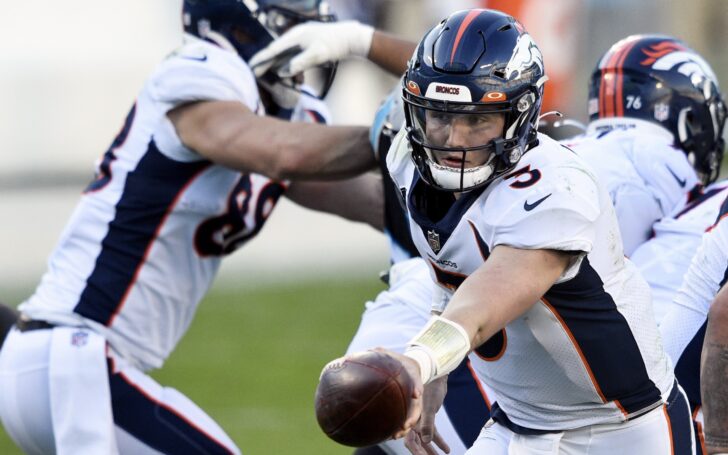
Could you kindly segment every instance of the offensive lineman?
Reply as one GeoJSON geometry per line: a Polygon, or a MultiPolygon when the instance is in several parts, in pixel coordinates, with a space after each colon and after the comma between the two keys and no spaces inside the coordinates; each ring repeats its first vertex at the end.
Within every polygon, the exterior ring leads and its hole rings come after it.
{"type": "MultiPolygon", "coordinates": [[[[649,289],[623,254],[616,218],[607,193],[598,184],[592,172],[571,151],[535,131],[545,74],[539,50],[520,25],[510,17],[486,9],[457,12],[424,36],[406,74],[404,88],[408,129],[396,139],[387,161],[394,181],[405,190],[413,239],[422,256],[429,261],[432,279],[445,291],[441,317],[434,317],[413,341],[405,356],[394,355],[426,385],[424,400],[442,400],[441,379],[472,349],[479,355],[473,362],[479,375],[495,390],[498,400],[491,410],[494,423],[487,426],[469,453],[597,453],[693,453],[692,429],[685,395],[676,384],[650,312],[649,289]]],[[[414,453],[426,453],[417,428],[406,435],[414,453]]],[[[406,429],[418,422],[420,408],[416,406],[406,429]]],[[[427,414],[421,415],[420,425],[432,418],[427,414]]]]}
{"type": "MultiPolygon", "coordinates": [[[[22,315],[0,351],[0,417],[9,435],[28,454],[64,453],[75,454],[240,453],[237,447],[216,423],[184,395],[153,380],[145,371],[160,367],[188,328],[197,305],[212,282],[223,256],[237,249],[260,230],[279,197],[288,189],[290,197],[305,201],[305,192],[284,182],[289,178],[339,178],[354,175],[374,166],[367,128],[306,125],[263,116],[266,109],[291,110],[300,118],[317,104],[289,104],[291,94],[275,80],[265,82],[271,93],[258,92],[255,79],[246,62],[253,53],[272,40],[273,25],[283,22],[322,18],[326,2],[207,0],[188,0],[183,7],[187,42],[159,66],[143,87],[120,132],[98,166],[97,177],[86,190],[49,261],[49,268],[34,294],[20,306],[22,315]]],[[[376,200],[370,215],[377,220],[376,200]]],[[[360,194],[378,194],[375,187],[360,194]]]]}
{"type": "Polygon", "coordinates": [[[593,167],[609,192],[617,213],[626,255],[631,256],[635,249],[653,235],[652,225],[696,197],[702,185],[710,184],[717,178],[723,153],[722,132],[725,122],[725,108],[714,72],[702,57],[680,40],[665,35],[631,35],[617,42],[600,58],[590,80],[588,113],[590,118],[586,134],[573,140],[563,141],[593,167]]]}

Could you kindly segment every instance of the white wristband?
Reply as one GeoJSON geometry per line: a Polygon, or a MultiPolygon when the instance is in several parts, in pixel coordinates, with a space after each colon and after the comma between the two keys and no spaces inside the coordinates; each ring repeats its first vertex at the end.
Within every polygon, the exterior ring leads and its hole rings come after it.
{"type": "Polygon", "coordinates": [[[405,354],[419,362],[424,385],[434,379],[448,374],[457,367],[465,356],[470,352],[471,348],[469,336],[462,326],[440,316],[433,316],[417,336],[411,340],[405,354]],[[429,358],[429,368],[425,358],[429,358]]]}
{"type": "Polygon", "coordinates": [[[420,368],[420,373],[422,384],[426,384],[434,375],[435,366],[435,361],[432,355],[426,350],[418,346],[410,346],[405,350],[404,355],[411,358],[417,362],[420,368]]]}
{"type": "Polygon", "coordinates": [[[357,36],[357,39],[350,41],[350,51],[352,55],[356,55],[365,58],[368,56],[371,46],[375,29],[372,26],[355,21],[345,21],[341,24],[346,24],[347,27],[351,27],[353,34],[357,36]]]}

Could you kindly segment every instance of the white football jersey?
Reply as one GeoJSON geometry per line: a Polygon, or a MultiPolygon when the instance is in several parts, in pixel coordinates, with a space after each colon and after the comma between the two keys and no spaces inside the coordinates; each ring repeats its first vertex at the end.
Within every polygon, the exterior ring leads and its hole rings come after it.
{"type": "Polygon", "coordinates": [[[665,315],[674,305],[673,300],[685,277],[692,258],[700,245],[702,236],[716,221],[722,204],[728,195],[728,181],[719,181],[705,189],[702,194],[653,225],[654,236],[636,249],[631,258],[652,289],[656,321],[660,324],[665,315]]]}
{"type": "Polygon", "coordinates": [[[664,262],[677,264],[679,259],[685,261],[680,264],[682,276],[674,275],[675,283],[667,283],[668,276],[663,278],[662,286],[673,292],[671,302],[664,302],[664,315],[660,322],[660,329],[664,338],[666,351],[673,361],[676,375],[687,394],[692,406],[696,407],[701,404],[700,383],[700,359],[709,310],[717,292],[728,280],[728,222],[725,218],[728,213],[728,183],[724,181],[714,185],[706,192],[705,200],[702,204],[686,207],[687,213],[675,220],[675,225],[680,226],[680,221],[694,212],[695,221],[693,230],[689,232],[690,224],[684,222],[685,230],[680,233],[674,232],[668,237],[669,243],[661,245],[665,251],[659,250],[664,262]],[[685,254],[676,258],[669,254],[670,245],[679,245],[677,249],[682,250],[684,245],[687,253],[691,251],[695,254],[685,254]],[[711,197],[711,188],[715,191],[711,197]]]}
{"type": "MultiPolygon", "coordinates": [[[[226,42],[214,43],[189,37],[189,41],[161,63],[144,85],[119,134],[98,165],[97,178],[86,189],[49,260],[48,269],[35,292],[19,309],[29,317],[58,324],[90,327],[103,334],[116,352],[143,370],[160,367],[187,329],[202,298],[208,290],[224,256],[237,249],[259,232],[287,185],[260,175],[236,171],[213,163],[183,145],[166,113],[177,106],[199,100],[238,101],[262,116],[264,112],[252,71],[226,42]]],[[[321,106],[320,102],[304,96],[301,101],[310,103],[296,109],[295,114],[303,121],[321,106]]]]}
{"type": "MultiPolygon", "coordinates": [[[[674,380],[670,365],[664,353],[651,309],[649,289],[634,267],[624,256],[616,217],[608,194],[598,183],[592,170],[572,151],[543,135],[539,135],[539,144],[526,153],[513,171],[482,188],[463,193],[439,220],[432,220],[421,210],[420,199],[425,188],[410,158],[409,144],[403,131],[397,136],[389,153],[388,164],[392,177],[405,194],[413,240],[427,262],[444,304],[463,281],[486,261],[493,248],[500,244],[525,249],[552,249],[581,253],[550,290],[527,312],[474,351],[471,358],[478,374],[496,393],[498,403],[493,409],[493,417],[518,432],[532,430],[561,430],[601,423],[618,423],[661,405],[674,380]]],[[[427,203],[437,203],[430,192],[427,203]]]]}
{"type": "Polygon", "coordinates": [[[577,153],[595,170],[599,180],[606,188],[615,207],[624,245],[625,254],[630,257],[635,249],[650,237],[653,224],[686,202],[689,192],[699,184],[698,177],[683,151],[674,145],[674,139],[669,131],[650,122],[628,118],[607,118],[591,122],[583,136],[562,142],[577,153]]]}

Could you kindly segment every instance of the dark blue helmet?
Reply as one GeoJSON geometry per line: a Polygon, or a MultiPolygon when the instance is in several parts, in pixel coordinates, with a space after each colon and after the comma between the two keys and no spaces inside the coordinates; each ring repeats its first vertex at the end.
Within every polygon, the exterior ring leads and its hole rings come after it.
{"type": "MultiPolygon", "coordinates": [[[[541,52],[523,26],[512,17],[494,10],[476,9],[455,12],[428,32],[418,46],[403,80],[403,96],[408,137],[413,149],[412,157],[424,181],[428,184],[442,190],[463,191],[481,186],[514,168],[521,157],[536,140],[536,129],[542,101],[543,85],[546,80],[541,52]],[[502,136],[482,143],[457,146],[445,136],[454,134],[456,123],[475,125],[485,119],[486,114],[503,114],[505,122],[502,136]],[[468,152],[488,155],[487,162],[473,167],[466,167],[468,152]],[[446,155],[461,154],[461,164],[453,166],[438,158],[446,155]]],[[[476,135],[469,135],[471,142],[476,135]]]]}
{"type": "Polygon", "coordinates": [[[234,46],[241,57],[247,61],[257,52],[267,45],[277,36],[296,24],[310,20],[329,21],[335,18],[330,14],[328,3],[323,0],[183,0],[183,22],[185,32],[203,38],[210,32],[221,34],[234,46]],[[241,42],[234,38],[233,30],[243,32],[250,40],[246,42],[241,42]]]}
{"type": "Polygon", "coordinates": [[[655,123],[669,130],[673,135],[676,146],[682,149],[704,183],[713,182],[719,174],[724,145],[722,136],[726,118],[726,106],[719,90],[717,78],[708,64],[700,55],[679,40],[668,36],[654,35],[632,35],[614,44],[600,60],[590,79],[588,109],[591,120],[613,117],[624,117],[637,118],[655,123]]]}

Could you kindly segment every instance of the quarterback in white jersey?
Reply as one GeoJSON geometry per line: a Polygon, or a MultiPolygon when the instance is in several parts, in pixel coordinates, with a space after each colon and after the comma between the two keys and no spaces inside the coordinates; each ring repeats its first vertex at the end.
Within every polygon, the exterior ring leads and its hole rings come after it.
{"type": "MultiPolygon", "coordinates": [[[[160,385],[144,372],[160,367],[186,331],[200,301],[212,283],[221,260],[259,232],[292,177],[346,177],[375,166],[366,128],[305,125],[262,116],[269,103],[261,99],[254,75],[245,62],[255,49],[247,49],[256,38],[272,39],[262,20],[274,13],[295,19],[302,13],[297,2],[261,1],[256,11],[249,8],[257,2],[229,1],[184,1],[187,43],[167,58],[148,79],[128,115],[122,129],[98,165],[97,178],[86,189],[49,260],[49,267],[35,293],[20,306],[22,315],[0,351],[0,417],[11,438],[27,453],[130,453],[240,453],[237,447],[216,423],[180,392],[160,385]]],[[[303,96],[291,112],[302,121],[321,106],[317,100],[303,96]]],[[[304,17],[311,18],[320,12],[322,3],[315,1],[304,17]]]]}
{"type": "MultiPolygon", "coordinates": [[[[412,59],[404,81],[407,129],[396,138],[388,157],[390,174],[402,191],[409,212],[411,233],[421,256],[429,263],[432,279],[442,291],[442,317],[434,317],[411,344],[404,357],[391,353],[426,385],[425,400],[439,399],[439,382],[468,352],[479,376],[496,391],[497,401],[490,410],[495,424],[488,425],[468,453],[536,453],[537,447],[548,447],[548,453],[693,453],[693,439],[687,403],[664,353],[650,307],[649,288],[623,253],[616,217],[608,196],[588,166],[569,149],[535,131],[545,79],[540,51],[521,25],[510,17],[487,9],[456,12],[425,36],[412,59]]],[[[429,442],[416,428],[406,434],[410,446],[419,454],[429,442]]],[[[409,430],[420,418],[416,392],[414,411],[405,425],[409,430]]]]}

